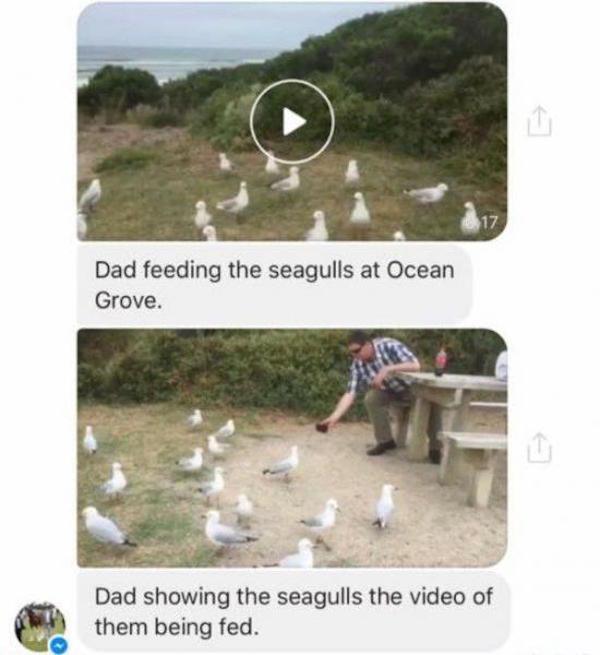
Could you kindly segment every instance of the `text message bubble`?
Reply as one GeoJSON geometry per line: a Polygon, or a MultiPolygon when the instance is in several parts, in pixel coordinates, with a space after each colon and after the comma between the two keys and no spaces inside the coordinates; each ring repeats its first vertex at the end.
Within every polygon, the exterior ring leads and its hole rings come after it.
{"type": "Polygon", "coordinates": [[[486,651],[498,648],[509,636],[509,590],[502,578],[488,571],[458,572],[430,572],[386,570],[243,570],[213,570],[144,572],[82,571],[79,576],[79,626],[81,638],[89,648],[106,651],[362,651],[486,651]]]}

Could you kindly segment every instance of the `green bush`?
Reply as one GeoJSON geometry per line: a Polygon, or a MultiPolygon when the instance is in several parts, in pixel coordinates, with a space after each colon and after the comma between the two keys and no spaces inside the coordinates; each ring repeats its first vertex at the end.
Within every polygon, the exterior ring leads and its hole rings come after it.
{"type": "Polygon", "coordinates": [[[98,173],[102,173],[118,171],[137,170],[144,168],[150,163],[158,159],[157,153],[145,150],[141,150],[130,148],[124,148],[113,153],[104,159],[96,165],[95,170],[98,173]]]}

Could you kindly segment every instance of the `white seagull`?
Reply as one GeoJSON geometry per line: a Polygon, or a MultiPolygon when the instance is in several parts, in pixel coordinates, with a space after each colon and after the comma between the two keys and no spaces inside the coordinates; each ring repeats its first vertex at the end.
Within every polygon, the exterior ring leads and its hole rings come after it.
{"type": "Polygon", "coordinates": [[[396,489],[392,484],[384,484],[381,491],[381,495],[376,505],[376,515],[377,517],[373,524],[383,529],[387,526],[394,510],[394,504],[392,494],[396,489]]]}
{"type": "Polygon", "coordinates": [[[215,242],[218,240],[216,231],[215,227],[211,225],[207,225],[207,226],[203,228],[202,233],[204,235],[207,242],[215,242]]]}
{"type": "Polygon", "coordinates": [[[314,564],[313,548],[314,548],[313,544],[309,538],[303,538],[298,543],[298,547],[297,552],[289,555],[280,560],[278,566],[281,568],[293,568],[306,569],[313,568],[314,564]]]}
{"type": "Polygon", "coordinates": [[[219,153],[219,167],[220,171],[225,172],[230,172],[234,169],[231,161],[230,161],[225,153],[219,153]]]}
{"type": "Polygon", "coordinates": [[[299,461],[298,446],[294,445],[291,449],[290,455],[286,458],[262,470],[263,475],[283,476],[287,482],[289,479],[289,475],[298,467],[299,461]]]}
{"type": "Polygon", "coordinates": [[[238,494],[237,501],[234,510],[239,524],[248,526],[253,515],[254,509],[253,504],[245,494],[238,494]]]}
{"type": "Polygon", "coordinates": [[[230,526],[220,523],[220,513],[215,510],[209,510],[206,514],[205,534],[209,541],[215,545],[220,547],[225,546],[233,546],[245,544],[251,542],[257,541],[257,537],[252,536],[241,532],[230,526]]]}
{"type": "Polygon", "coordinates": [[[231,437],[235,432],[235,425],[233,419],[229,419],[226,424],[221,427],[214,433],[210,436],[214,436],[217,439],[227,439],[231,437]]]}
{"type": "Polygon", "coordinates": [[[319,514],[311,518],[301,520],[301,523],[318,535],[317,542],[325,543],[322,537],[322,533],[327,530],[332,528],[335,524],[336,520],[336,514],[339,510],[339,505],[335,499],[329,499],[326,503],[324,510],[319,514]]]}
{"type": "Polygon", "coordinates": [[[273,151],[268,151],[267,161],[265,167],[265,171],[269,174],[280,174],[280,169],[278,163],[274,157],[273,151]]]}
{"type": "Polygon", "coordinates": [[[403,231],[401,230],[397,230],[393,235],[393,240],[396,241],[406,241],[406,237],[403,231]]]}
{"type": "Polygon", "coordinates": [[[212,215],[208,213],[206,208],[206,204],[203,200],[199,200],[195,205],[196,211],[194,221],[199,237],[202,233],[203,229],[210,223],[212,219],[212,215]]]}
{"type": "Polygon", "coordinates": [[[314,222],[314,226],[306,233],[305,238],[306,241],[327,241],[329,237],[326,225],[324,211],[318,210],[313,213],[314,222]]]}
{"type": "Polygon", "coordinates": [[[448,190],[448,187],[444,182],[437,185],[438,186],[425,188],[408,190],[404,190],[404,194],[407,195],[416,201],[421,204],[429,204],[436,203],[442,200],[445,194],[448,190]]]}
{"type": "Polygon", "coordinates": [[[354,224],[366,224],[370,223],[370,214],[365,202],[363,194],[359,192],[354,193],[355,204],[350,216],[350,222],[354,224]]]}
{"type": "Polygon", "coordinates": [[[77,235],[78,239],[82,240],[86,240],[88,226],[87,225],[87,214],[83,212],[79,211],[77,215],[77,235]]]}
{"type": "Polygon", "coordinates": [[[193,472],[197,471],[201,469],[203,465],[203,449],[200,447],[195,448],[191,457],[185,457],[178,460],[177,464],[179,468],[183,471],[188,472],[193,472]]]}
{"type": "Polygon", "coordinates": [[[96,177],[90,184],[81,197],[79,203],[79,211],[87,214],[95,209],[96,206],[100,200],[102,195],[100,180],[96,177]]]}
{"type": "Polygon", "coordinates": [[[194,409],[191,415],[187,418],[187,422],[190,428],[195,429],[193,428],[198,428],[202,425],[203,417],[200,409],[194,409]]]}
{"type": "Polygon", "coordinates": [[[96,439],[93,433],[93,429],[91,425],[86,426],[85,435],[83,441],[83,447],[86,453],[91,454],[95,454],[98,448],[96,439]]]}
{"type": "Polygon", "coordinates": [[[477,214],[474,204],[471,202],[466,202],[464,206],[466,211],[460,222],[460,228],[463,235],[468,236],[474,236],[480,232],[482,223],[477,214]]]}
{"type": "Polygon", "coordinates": [[[217,441],[216,437],[213,435],[208,435],[208,449],[211,454],[215,457],[221,457],[225,455],[226,451],[230,446],[230,444],[223,444],[217,441]]]}
{"type": "Polygon", "coordinates": [[[299,188],[300,184],[299,168],[296,166],[292,166],[289,170],[289,176],[277,181],[272,183],[270,186],[271,189],[284,192],[287,192],[295,190],[299,188]]]}
{"type": "Polygon", "coordinates": [[[228,213],[237,214],[243,211],[249,204],[249,196],[247,190],[247,185],[245,181],[241,181],[239,191],[235,197],[217,203],[217,209],[228,212],[228,213]]]}
{"type": "Polygon", "coordinates": [[[206,501],[209,505],[213,497],[217,498],[223,490],[225,486],[223,475],[224,471],[221,467],[215,467],[213,480],[201,484],[198,490],[205,498],[206,501]]]}
{"type": "Polygon", "coordinates": [[[120,463],[116,462],[112,464],[112,477],[101,486],[101,490],[110,498],[116,497],[123,492],[127,485],[127,481],[122,471],[122,467],[120,463]]]}
{"type": "Polygon", "coordinates": [[[345,180],[346,184],[350,185],[357,184],[360,180],[360,174],[358,169],[357,160],[351,159],[348,164],[345,175],[345,180]]]}
{"type": "Polygon", "coordinates": [[[125,545],[133,547],[137,546],[137,544],[129,540],[125,533],[110,519],[99,514],[96,508],[91,506],[86,508],[81,512],[84,518],[87,531],[97,540],[103,543],[117,545],[125,545]]]}

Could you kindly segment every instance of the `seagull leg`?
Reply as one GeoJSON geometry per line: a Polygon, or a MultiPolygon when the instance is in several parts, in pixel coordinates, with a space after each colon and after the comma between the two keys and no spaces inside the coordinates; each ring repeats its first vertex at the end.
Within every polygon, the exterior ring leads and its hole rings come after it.
{"type": "Polygon", "coordinates": [[[330,545],[326,543],[324,539],[321,536],[321,542],[327,551],[330,552],[332,549],[330,545]]]}

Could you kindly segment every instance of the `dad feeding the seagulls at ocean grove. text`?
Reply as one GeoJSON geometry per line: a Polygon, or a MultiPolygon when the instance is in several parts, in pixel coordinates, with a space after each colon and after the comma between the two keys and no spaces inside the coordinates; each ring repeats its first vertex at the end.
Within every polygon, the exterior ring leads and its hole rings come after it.
{"type": "Polygon", "coordinates": [[[405,372],[419,372],[420,363],[413,353],[400,341],[390,338],[370,338],[364,331],[354,331],[349,336],[347,344],[349,352],[353,359],[350,369],[350,377],[346,391],[339,400],[332,414],[318,424],[317,429],[324,432],[334,427],[354,403],[357,393],[367,389],[364,400],[367,411],[374,430],[376,445],[367,451],[367,455],[380,455],[391,449],[396,448],[396,444],[393,438],[389,411],[394,405],[405,406],[410,398],[409,386],[395,374],[405,372]]]}

